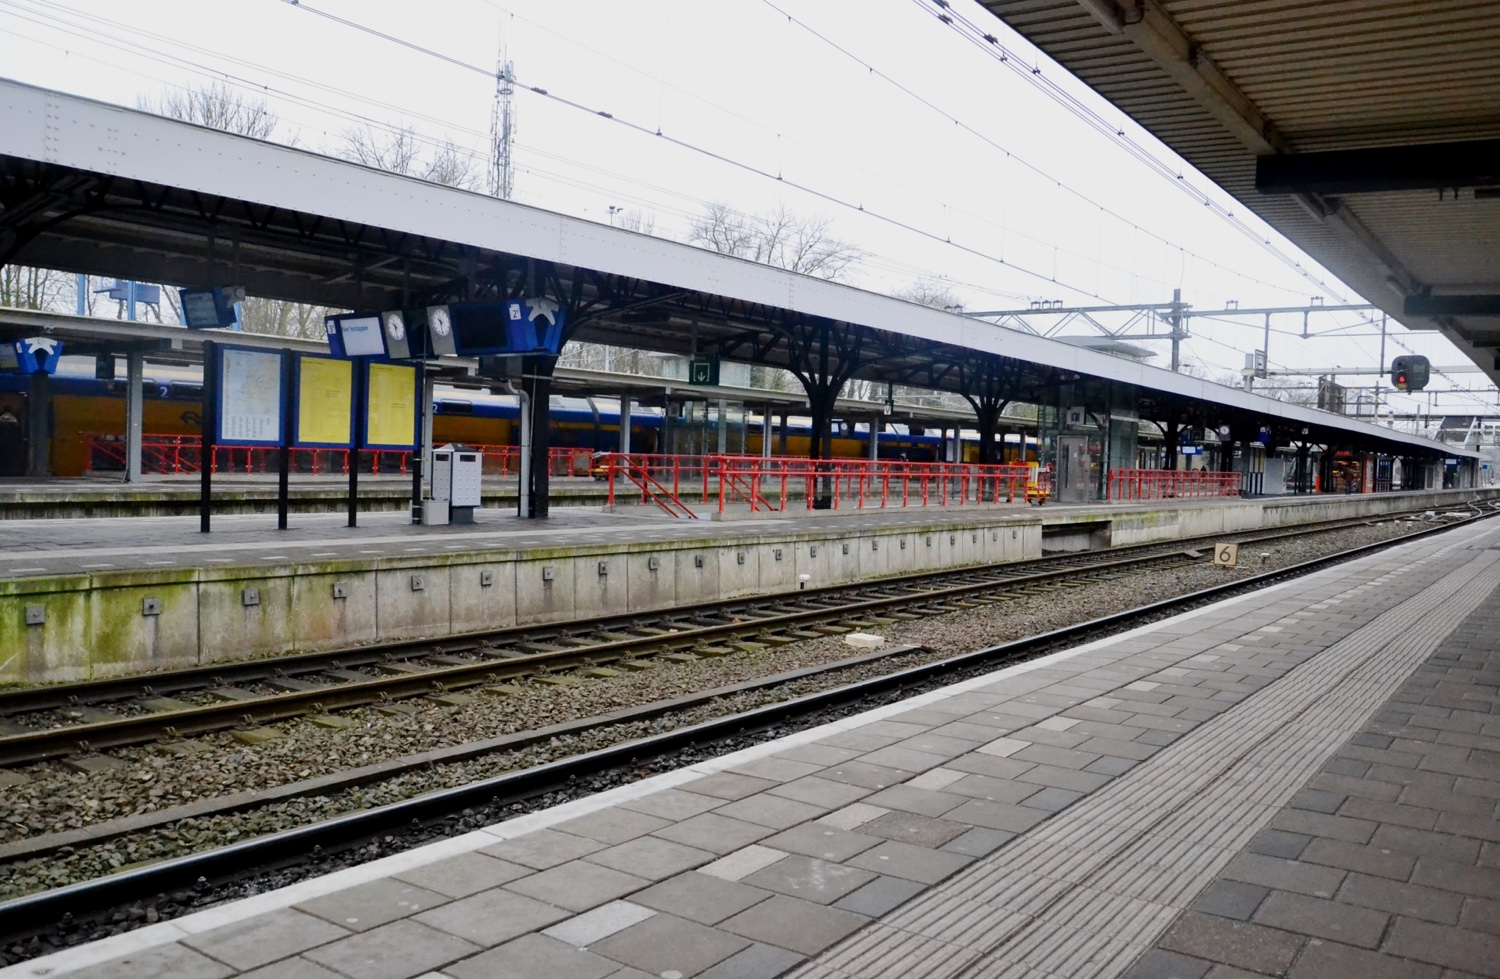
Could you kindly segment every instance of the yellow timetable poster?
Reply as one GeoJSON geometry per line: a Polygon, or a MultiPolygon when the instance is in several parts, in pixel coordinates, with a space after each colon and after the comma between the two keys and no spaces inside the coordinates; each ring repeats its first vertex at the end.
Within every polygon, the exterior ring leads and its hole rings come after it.
{"type": "Polygon", "coordinates": [[[413,448],[415,443],[417,409],[416,368],[407,366],[373,363],[369,365],[368,406],[365,446],[372,448],[413,448]]]}
{"type": "Polygon", "coordinates": [[[303,356],[299,361],[298,406],[296,444],[345,447],[350,445],[353,419],[353,363],[347,360],[303,356]]]}

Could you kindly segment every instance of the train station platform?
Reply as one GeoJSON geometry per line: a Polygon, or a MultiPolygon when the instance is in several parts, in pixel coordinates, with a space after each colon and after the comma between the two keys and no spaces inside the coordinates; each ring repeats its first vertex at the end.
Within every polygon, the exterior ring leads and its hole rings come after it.
{"type": "Polygon", "coordinates": [[[845,584],[877,577],[1041,558],[1046,553],[1178,540],[1425,509],[1494,498],[1493,489],[1287,498],[1174,500],[1078,506],[1007,504],[725,513],[729,520],[681,519],[644,506],[557,508],[546,521],[520,520],[509,510],[481,510],[472,525],[417,526],[401,512],[363,513],[355,529],[336,514],[294,514],[286,532],[263,514],[215,516],[212,533],[200,534],[196,517],[6,521],[0,569],[0,682],[40,682],[84,679],[262,656],[553,623],[845,584]]]}
{"type": "Polygon", "coordinates": [[[1500,976],[1500,524],[1488,522],[1430,538],[729,755],[360,866],[1,970],[0,979],[170,977],[182,979],[642,979],[953,979],[973,977],[1427,977],[1500,976]]]}

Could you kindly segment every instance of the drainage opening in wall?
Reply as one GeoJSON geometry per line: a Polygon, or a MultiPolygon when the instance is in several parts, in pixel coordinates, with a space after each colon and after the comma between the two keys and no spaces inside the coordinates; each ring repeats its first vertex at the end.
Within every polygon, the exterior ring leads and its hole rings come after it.
{"type": "Polygon", "coordinates": [[[1044,525],[1042,529],[1042,549],[1044,554],[1108,549],[1111,545],[1111,531],[1109,521],[1098,521],[1064,524],[1044,525]]]}

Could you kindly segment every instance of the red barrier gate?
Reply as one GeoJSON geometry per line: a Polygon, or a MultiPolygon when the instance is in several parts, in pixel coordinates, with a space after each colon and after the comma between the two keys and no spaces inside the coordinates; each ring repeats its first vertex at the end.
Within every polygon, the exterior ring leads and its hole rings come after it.
{"type": "Polygon", "coordinates": [[[1107,500],[1143,500],[1234,497],[1241,495],[1242,473],[1233,472],[1124,469],[1113,469],[1108,472],[1107,500]]]}

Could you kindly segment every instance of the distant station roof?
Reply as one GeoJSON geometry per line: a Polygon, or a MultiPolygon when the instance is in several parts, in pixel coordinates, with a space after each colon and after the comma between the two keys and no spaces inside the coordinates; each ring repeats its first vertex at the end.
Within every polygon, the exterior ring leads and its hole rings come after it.
{"type": "Polygon", "coordinates": [[[1496,0],[1323,2],[1292,0],[979,0],[985,7],[1113,103],[1349,284],[1411,329],[1439,329],[1500,384],[1500,9],[1496,0]]]}
{"type": "Polygon", "coordinates": [[[253,295],[364,310],[520,294],[538,282],[569,307],[574,339],[676,353],[716,353],[730,360],[832,371],[873,380],[964,393],[986,384],[1008,401],[1055,404],[1062,388],[1076,404],[1110,405],[1117,384],[1134,389],[1136,409],[1147,419],[1172,416],[1196,424],[1268,425],[1278,441],[1303,440],[1433,456],[1454,454],[1440,443],[870,292],[575,218],[145,113],[7,81],[0,83],[0,261],[196,287],[242,285],[253,295]]]}

